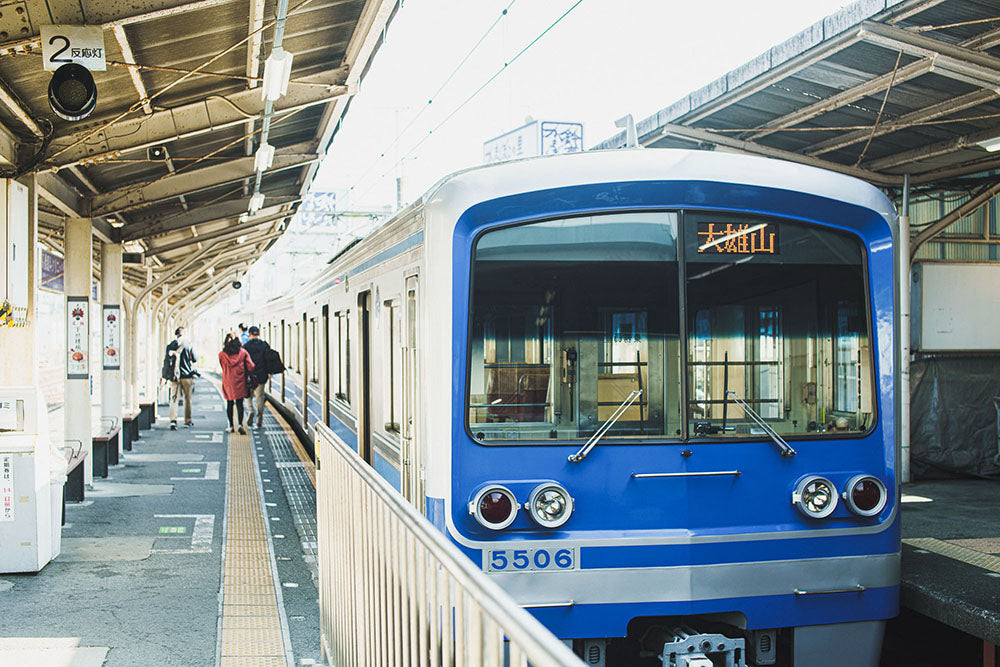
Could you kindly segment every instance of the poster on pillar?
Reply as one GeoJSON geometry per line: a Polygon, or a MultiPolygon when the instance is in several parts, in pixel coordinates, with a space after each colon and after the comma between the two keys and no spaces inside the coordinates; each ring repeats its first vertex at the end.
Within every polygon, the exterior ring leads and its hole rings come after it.
{"type": "Polygon", "coordinates": [[[120,307],[116,305],[103,305],[102,329],[103,333],[103,370],[120,370],[120,307]]]}
{"type": "Polygon", "coordinates": [[[89,344],[88,335],[89,331],[88,316],[89,301],[88,297],[66,297],[67,305],[66,311],[67,317],[67,379],[89,379],[89,344]]]}

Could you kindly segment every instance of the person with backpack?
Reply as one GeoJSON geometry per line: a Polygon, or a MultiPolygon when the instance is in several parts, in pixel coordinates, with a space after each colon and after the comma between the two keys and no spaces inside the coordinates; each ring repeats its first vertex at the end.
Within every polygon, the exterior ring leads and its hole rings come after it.
{"type": "Polygon", "coordinates": [[[248,332],[249,338],[244,347],[253,362],[254,368],[249,377],[250,402],[247,425],[252,427],[255,413],[256,414],[256,427],[261,429],[262,423],[265,385],[269,375],[269,369],[265,361],[267,354],[271,349],[266,341],[260,338],[260,328],[254,325],[249,327],[248,332]]]}
{"type": "Polygon", "coordinates": [[[233,409],[235,404],[238,415],[238,432],[242,435],[246,434],[243,424],[244,414],[243,400],[248,396],[247,381],[249,375],[255,368],[254,364],[246,350],[242,347],[239,337],[228,335],[223,349],[219,354],[219,361],[222,372],[222,389],[223,397],[227,402],[227,416],[229,423],[228,433],[234,433],[233,409]]]}
{"type": "Polygon", "coordinates": [[[182,391],[184,396],[184,420],[185,426],[193,426],[192,415],[192,398],[194,378],[200,375],[193,365],[197,362],[197,357],[193,349],[183,338],[183,327],[178,327],[175,331],[175,339],[167,345],[161,375],[166,380],[170,383],[169,392],[169,417],[171,430],[177,430],[177,410],[179,398],[182,391]]]}

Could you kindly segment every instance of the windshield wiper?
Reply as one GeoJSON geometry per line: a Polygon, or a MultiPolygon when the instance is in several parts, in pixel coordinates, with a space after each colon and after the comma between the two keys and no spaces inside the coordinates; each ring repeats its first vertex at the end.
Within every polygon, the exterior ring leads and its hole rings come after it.
{"type": "Polygon", "coordinates": [[[614,424],[624,413],[643,393],[641,389],[632,391],[626,399],[618,407],[608,420],[597,430],[579,451],[568,457],[568,462],[579,462],[588,455],[591,450],[610,429],[614,424]]]}
{"type": "Polygon", "coordinates": [[[764,420],[747,402],[734,391],[726,391],[726,397],[732,397],[734,402],[744,410],[751,418],[770,438],[778,447],[783,457],[790,457],[796,455],[796,451],[768,424],[764,420]]]}

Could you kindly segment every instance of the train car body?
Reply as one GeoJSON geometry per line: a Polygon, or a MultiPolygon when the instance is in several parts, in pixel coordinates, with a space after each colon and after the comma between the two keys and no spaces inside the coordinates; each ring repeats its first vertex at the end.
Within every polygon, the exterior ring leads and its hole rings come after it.
{"type": "Polygon", "coordinates": [[[621,664],[688,664],[701,653],[718,664],[877,665],[884,622],[898,612],[900,546],[896,471],[894,210],[880,191],[853,178],[789,163],[708,152],[633,150],[533,159],[459,172],[331,262],[329,269],[298,292],[253,314],[292,371],[269,391],[308,425],[324,420],[506,590],[556,634],[597,660],[621,664]]]}

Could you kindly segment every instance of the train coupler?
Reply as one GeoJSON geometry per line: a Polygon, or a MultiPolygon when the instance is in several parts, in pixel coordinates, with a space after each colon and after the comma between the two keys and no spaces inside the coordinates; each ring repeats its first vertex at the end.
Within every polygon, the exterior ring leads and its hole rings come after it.
{"type": "Polygon", "coordinates": [[[735,639],[713,633],[699,633],[690,627],[683,625],[672,629],[665,639],[662,652],[659,656],[663,667],[746,667],[745,656],[745,642],[743,638],[735,639]]]}

